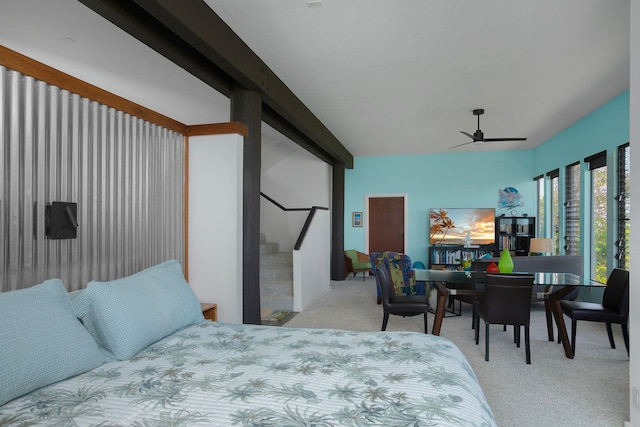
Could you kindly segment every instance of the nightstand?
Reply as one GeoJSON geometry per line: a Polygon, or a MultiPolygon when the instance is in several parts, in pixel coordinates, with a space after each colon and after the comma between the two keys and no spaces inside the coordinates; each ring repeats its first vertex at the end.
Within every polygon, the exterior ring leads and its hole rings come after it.
{"type": "Polygon", "coordinates": [[[200,303],[202,312],[204,316],[204,318],[213,321],[217,321],[217,304],[207,303],[200,303]]]}

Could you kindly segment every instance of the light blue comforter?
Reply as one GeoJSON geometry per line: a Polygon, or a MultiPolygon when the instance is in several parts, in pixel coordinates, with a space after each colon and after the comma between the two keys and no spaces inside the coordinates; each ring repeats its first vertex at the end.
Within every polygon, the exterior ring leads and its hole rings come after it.
{"type": "Polygon", "coordinates": [[[177,332],[151,346],[130,360],[109,363],[76,377],[48,386],[0,406],[0,425],[95,426],[339,426],[495,426],[495,420],[468,361],[456,346],[444,338],[417,333],[379,332],[372,333],[314,329],[294,329],[264,326],[224,324],[206,321],[177,332]]]}

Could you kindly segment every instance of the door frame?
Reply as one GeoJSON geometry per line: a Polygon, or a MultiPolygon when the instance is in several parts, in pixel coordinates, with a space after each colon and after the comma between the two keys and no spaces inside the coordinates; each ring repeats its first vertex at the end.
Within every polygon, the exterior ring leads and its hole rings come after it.
{"type": "Polygon", "coordinates": [[[364,225],[365,243],[365,252],[370,254],[369,247],[369,198],[386,198],[399,197],[403,198],[404,208],[404,219],[403,240],[404,252],[407,253],[408,243],[408,193],[386,193],[384,194],[365,194],[364,218],[363,227],[364,225]]]}

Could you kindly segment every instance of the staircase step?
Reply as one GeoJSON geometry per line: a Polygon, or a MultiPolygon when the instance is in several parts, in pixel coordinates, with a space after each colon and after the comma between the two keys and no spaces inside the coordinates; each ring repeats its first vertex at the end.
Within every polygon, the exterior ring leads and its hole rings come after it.
{"type": "Polygon", "coordinates": [[[285,296],[277,294],[269,294],[265,295],[261,295],[261,309],[283,310],[287,310],[292,311],[293,307],[293,296],[285,296]]]}
{"type": "Polygon", "coordinates": [[[264,280],[281,281],[288,281],[292,282],[293,278],[293,272],[291,267],[287,268],[279,268],[272,266],[268,267],[262,267],[259,274],[260,282],[261,284],[264,280]]]}
{"type": "Polygon", "coordinates": [[[260,255],[278,253],[279,251],[279,244],[276,242],[266,242],[259,245],[260,249],[260,255]]]}
{"type": "Polygon", "coordinates": [[[260,288],[261,310],[265,311],[274,310],[293,310],[293,254],[290,252],[279,252],[279,244],[275,242],[268,242],[264,233],[260,233],[260,288]]]}
{"type": "Polygon", "coordinates": [[[274,253],[261,255],[260,259],[260,263],[261,267],[263,266],[276,265],[286,265],[290,268],[292,268],[293,262],[293,253],[280,252],[274,253]]]}
{"type": "Polygon", "coordinates": [[[267,279],[265,280],[260,280],[260,286],[261,294],[276,294],[286,296],[293,296],[293,281],[291,280],[288,281],[284,280],[270,279],[272,280],[267,279]]]}

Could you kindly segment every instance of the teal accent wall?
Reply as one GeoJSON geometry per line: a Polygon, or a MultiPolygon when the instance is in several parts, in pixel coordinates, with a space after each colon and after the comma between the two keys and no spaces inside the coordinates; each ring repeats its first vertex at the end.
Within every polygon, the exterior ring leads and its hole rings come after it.
{"type": "Polygon", "coordinates": [[[618,146],[629,142],[629,91],[626,91],[556,135],[532,151],[533,153],[534,177],[560,167],[561,174],[565,166],[582,160],[587,157],[605,150],[610,151],[616,150],[618,146]]]}
{"type": "Polygon", "coordinates": [[[355,157],[354,168],[345,172],[345,249],[365,250],[365,228],[351,227],[351,212],[366,212],[366,196],[406,195],[408,203],[407,227],[408,237],[408,246],[404,251],[415,261],[427,262],[428,230],[428,213],[430,208],[496,208],[496,215],[512,211],[498,209],[498,190],[510,186],[519,190],[525,205],[518,209],[518,214],[534,214],[533,156],[531,150],[468,152],[370,157],[355,157]]]}
{"type": "Polygon", "coordinates": [[[355,157],[354,168],[345,171],[345,224],[344,243],[345,249],[365,250],[365,228],[352,227],[351,218],[352,212],[362,212],[366,215],[366,198],[371,196],[406,195],[408,202],[408,246],[405,251],[414,261],[427,262],[428,232],[428,213],[430,208],[495,207],[497,216],[504,212],[509,216],[510,210],[498,210],[498,190],[510,186],[519,190],[525,205],[518,209],[518,214],[535,215],[535,189],[533,177],[560,167],[562,179],[564,166],[579,161],[590,155],[606,150],[612,152],[620,145],[629,141],[629,92],[626,91],[533,150],[489,151],[367,157],[355,157]]]}

